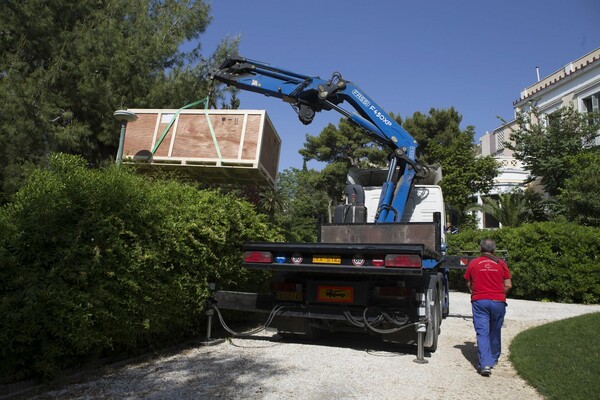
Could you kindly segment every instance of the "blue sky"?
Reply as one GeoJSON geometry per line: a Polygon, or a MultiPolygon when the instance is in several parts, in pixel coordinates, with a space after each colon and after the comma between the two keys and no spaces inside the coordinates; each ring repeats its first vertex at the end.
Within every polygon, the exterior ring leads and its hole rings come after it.
{"type": "MultiPolygon", "coordinates": [[[[430,108],[447,108],[454,106],[463,117],[461,128],[471,125],[475,126],[476,139],[500,125],[499,116],[510,121],[513,116],[512,103],[519,98],[520,91],[536,81],[536,65],[542,78],[600,46],[600,1],[596,0],[495,0],[432,0],[428,1],[380,0],[365,1],[349,0],[292,1],[276,0],[214,0],[212,4],[213,21],[199,39],[205,55],[212,53],[218,42],[227,35],[241,35],[240,55],[299,73],[328,79],[334,71],[340,72],[346,80],[352,81],[388,112],[393,112],[405,118],[417,111],[427,113],[430,108]]],[[[302,158],[297,152],[304,144],[306,134],[318,135],[328,123],[337,124],[341,116],[333,111],[318,113],[311,125],[306,126],[299,122],[291,107],[279,100],[248,92],[240,92],[241,109],[266,109],[283,142],[279,170],[302,166],[302,158]]],[[[309,167],[319,167],[318,163],[309,163],[309,167]]]]}

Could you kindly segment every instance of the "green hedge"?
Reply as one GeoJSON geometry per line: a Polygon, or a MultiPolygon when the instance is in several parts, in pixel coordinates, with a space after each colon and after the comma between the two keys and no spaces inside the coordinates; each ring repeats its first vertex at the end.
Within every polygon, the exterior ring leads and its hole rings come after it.
{"type": "Polygon", "coordinates": [[[513,277],[513,287],[510,296],[530,300],[593,304],[600,302],[600,228],[586,227],[571,223],[543,222],[523,225],[517,228],[504,228],[496,230],[476,231],[467,231],[448,236],[448,254],[457,254],[462,250],[478,250],[480,240],[486,237],[496,240],[498,249],[508,249],[509,267],[513,277]]]}
{"type": "Polygon", "coordinates": [[[208,282],[216,281],[222,289],[257,289],[266,284],[266,273],[250,273],[240,268],[241,246],[246,240],[278,240],[263,216],[258,215],[250,204],[216,191],[199,191],[191,186],[171,181],[152,181],[122,169],[90,170],[82,158],[55,154],[51,159],[49,168],[37,170],[9,204],[0,209],[0,356],[0,375],[4,377],[50,377],[59,370],[84,360],[113,353],[127,353],[180,340],[200,332],[208,282]]]}

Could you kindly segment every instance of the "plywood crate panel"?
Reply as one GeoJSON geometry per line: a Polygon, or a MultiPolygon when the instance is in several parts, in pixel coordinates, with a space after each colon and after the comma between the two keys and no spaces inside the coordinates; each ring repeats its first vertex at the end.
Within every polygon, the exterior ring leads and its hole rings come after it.
{"type": "Polygon", "coordinates": [[[208,183],[273,184],[277,173],[281,144],[280,138],[264,110],[182,110],[177,116],[177,110],[161,109],[129,109],[138,116],[138,120],[127,123],[123,151],[123,163],[144,163],[143,168],[149,170],[158,168],[184,171],[190,173],[196,180],[208,183]],[[151,152],[161,138],[173,117],[175,120],[152,157],[151,152]]]}

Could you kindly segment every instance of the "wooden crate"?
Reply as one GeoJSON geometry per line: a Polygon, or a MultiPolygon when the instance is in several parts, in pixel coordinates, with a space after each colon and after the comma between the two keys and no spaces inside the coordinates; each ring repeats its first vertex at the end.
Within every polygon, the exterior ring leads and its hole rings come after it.
{"type": "Polygon", "coordinates": [[[182,110],[177,117],[152,157],[150,153],[159,141],[172,119],[176,116],[177,110],[165,109],[129,109],[138,116],[138,120],[127,123],[123,152],[123,163],[140,163],[145,170],[177,170],[187,172],[200,182],[219,184],[244,184],[273,185],[277,174],[281,144],[281,140],[264,110],[182,110]]]}

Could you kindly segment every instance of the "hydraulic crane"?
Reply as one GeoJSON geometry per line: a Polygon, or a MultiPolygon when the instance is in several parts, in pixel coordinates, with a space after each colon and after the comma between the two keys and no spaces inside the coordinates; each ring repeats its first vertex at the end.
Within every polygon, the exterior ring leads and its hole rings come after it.
{"type": "Polygon", "coordinates": [[[362,179],[372,171],[349,171],[347,190],[357,190],[350,197],[364,197],[362,201],[341,206],[353,210],[330,224],[320,224],[316,243],[249,242],[244,245],[243,267],[250,270],[265,270],[274,272],[269,293],[256,293],[216,291],[210,305],[218,312],[219,308],[239,311],[270,313],[266,324],[276,328],[279,335],[314,337],[320,332],[355,331],[381,336],[384,341],[399,342],[417,340],[417,362],[424,362],[424,350],[435,351],[442,319],[448,312],[448,271],[443,267],[444,205],[441,187],[434,185],[415,184],[416,180],[427,177],[431,170],[417,161],[416,152],[418,145],[413,137],[355,84],[345,80],[337,72],[328,80],[296,73],[242,57],[228,59],[212,72],[212,79],[241,89],[280,99],[292,105],[302,123],[311,124],[317,112],[333,110],[343,115],[377,143],[391,150],[388,170],[384,179],[362,179]],[[353,108],[353,113],[341,107],[345,101],[353,108]],[[363,218],[367,211],[376,209],[376,214],[363,218]],[[369,192],[371,203],[363,200],[369,192]]]}
{"type": "Polygon", "coordinates": [[[383,184],[376,219],[376,223],[397,222],[402,218],[404,209],[416,176],[428,175],[428,168],[417,161],[416,152],[418,145],[412,136],[356,85],[344,79],[340,73],[333,73],[329,80],[309,76],[274,67],[269,64],[240,57],[232,57],[223,62],[211,75],[213,79],[238,88],[278,98],[290,104],[297,113],[301,123],[310,124],[316,113],[325,110],[335,110],[359,127],[367,135],[379,144],[392,150],[387,177],[383,184]],[[339,106],[345,101],[357,111],[351,112],[339,106]]]}

